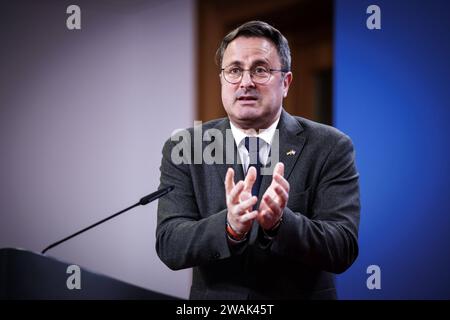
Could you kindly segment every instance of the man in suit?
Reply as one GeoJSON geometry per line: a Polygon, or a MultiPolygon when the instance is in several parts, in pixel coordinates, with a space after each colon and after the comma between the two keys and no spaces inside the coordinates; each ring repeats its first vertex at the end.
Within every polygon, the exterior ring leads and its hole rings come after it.
{"type": "Polygon", "coordinates": [[[190,297],[194,299],[335,299],[336,295],[333,273],[343,273],[354,261],[358,255],[359,195],[358,174],[355,167],[353,145],[348,137],[336,129],[288,114],[282,107],[282,100],[287,94],[292,77],[288,42],[278,30],[264,22],[252,21],[240,26],[225,37],[217,53],[222,91],[222,103],[229,117],[204,123],[200,129],[205,133],[199,153],[195,140],[195,128],[189,130],[182,143],[176,139],[169,139],[164,146],[161,168],[161,188],[173,185],[176,189],[159,200],[156,250],[161,260],[173,270],[193,267],[193,279],[190,297]],[[214,155],[231,161],[194,161],[198,155],[206,155],[210,143],[215,143],[214,155]],[[183,161],[174,160],[180,153],[183,161]]]}

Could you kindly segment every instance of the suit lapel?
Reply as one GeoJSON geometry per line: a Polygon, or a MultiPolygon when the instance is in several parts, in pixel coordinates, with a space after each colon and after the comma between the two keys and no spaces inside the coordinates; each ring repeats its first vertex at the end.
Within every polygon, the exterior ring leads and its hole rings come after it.
{"type": "Polygon", "coordinates": [[[282,113],[279,126],[279,135],[280,133],[279,142],[279,161],[285,164],[285,168],[284,177],[288,179],[303,149],[306,140],[304,136],[300,136],[300,134],[303,130],[299,122],[293,117],[283,110],[282,113]]]}
{"type": "MultiPolygon", "coordinates": [[[[276,134],[272,143],[271,160],[273,166],[278,162],[282,162],[285,166],[284,178],[288,179],[298,159],[306,140],[303,136],[299,136],[303,129],[296,119],[289,115],[286,111],[282,110],[280,120],[277,128],[278,132],[278,139],[276,134]],[[276,157],[272,157],[272,152],[278,152],[278,160],[276,157]],[[276,144],[278,140],[278,150],[276,144]]],[[[258,203],[264,193],[270,185],[272,180],[273,167],[270,173],[270,174],[264,175],[262,181],[258,199],[258,203]]]]}

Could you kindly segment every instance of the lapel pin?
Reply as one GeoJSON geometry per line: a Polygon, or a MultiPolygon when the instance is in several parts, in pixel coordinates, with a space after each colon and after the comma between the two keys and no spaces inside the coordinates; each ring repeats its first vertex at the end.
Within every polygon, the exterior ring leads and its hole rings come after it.
{"type": "Polygon", "coordinates": [[[295,155],[296,151],[292,149],[290,150],[286,153],[288,156],[291,155],[295,155]]]}

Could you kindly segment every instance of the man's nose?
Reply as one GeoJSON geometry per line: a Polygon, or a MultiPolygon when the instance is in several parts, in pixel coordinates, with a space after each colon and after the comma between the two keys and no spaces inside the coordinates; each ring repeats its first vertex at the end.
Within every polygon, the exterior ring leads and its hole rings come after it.
{"type": "Polygon", "coordinates": [[[244,70],[243,73],[240,85],[240,87],[254,87],[255,85],[253,81],[251,76],[251,72],[247,70],[244,70]]]}

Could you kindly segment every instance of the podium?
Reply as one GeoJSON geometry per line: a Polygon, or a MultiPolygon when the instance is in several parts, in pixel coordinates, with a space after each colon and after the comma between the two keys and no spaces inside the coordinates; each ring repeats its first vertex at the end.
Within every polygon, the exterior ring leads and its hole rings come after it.
{"type": "Polygon", "coordinates": [[[0,300],[5,300],[51,299],[73,299],[77,300],[84,299],[96,299],[119,300],[132,299],[163,300],[178,300],[178,298],[144,289],[115,279],[86,270],[80,267],[79,277],[80,289],[74,288],[70,289],[66,282],[71,275],[71,272],[67,273],[68,267],[74,264],[67,263],[36,253],[26,250],[10,248],[2,248],[0,251],[0,300]]]}

